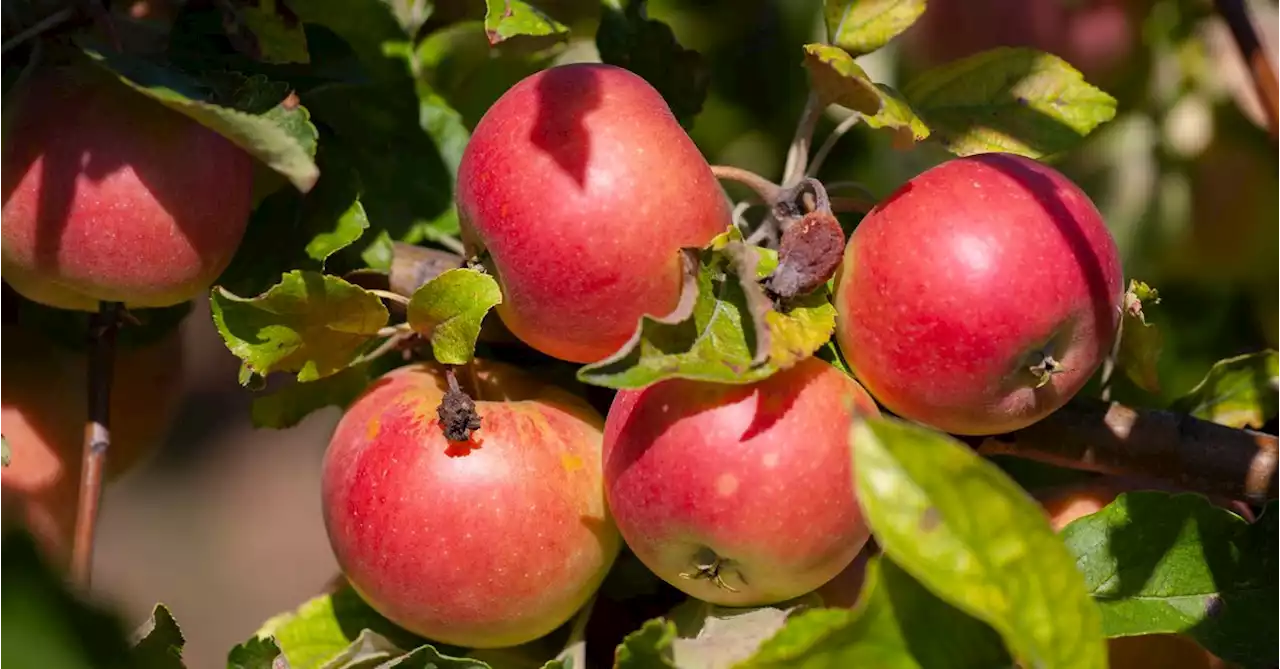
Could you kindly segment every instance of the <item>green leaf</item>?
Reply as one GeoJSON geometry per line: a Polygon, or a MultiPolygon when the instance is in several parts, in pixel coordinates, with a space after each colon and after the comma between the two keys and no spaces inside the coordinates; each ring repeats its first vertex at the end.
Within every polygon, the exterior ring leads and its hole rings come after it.
{"type": "Polygon", "coordinates": [[[855,56],[871,53],[885,46],[888,42],[911,26],[925,12],[926,0],[825,0],[824,5],[824,17],[829,41],[855,56]]]}
{"type": "Polygon", "coordinates": [[[615,651],[615,660],[614,669],[679,669],[673,658],[673,643],[677,633],[675,624],[663,618],[656,618],[648,621],[638,630],[627,635],[615,651]]]}
{"type": "Polygon", "coordinates": [[[325,85],[307,92],[304,98],[317,120],[327,129],[325,150],[359,177],[361,204],[371,225],[364,237],[375,241],[385,231],[391,240],[415,243],[458,234],[459,228],[452,195],[456,161],[464,144],[465,129],[439,98],[433,98],[421,87],[396,87],[346,83],[325,85]],[[430,132],[441,132],[439,141],[430,132]],[[428,95],[424,103],[420,95],[428,95]]]}
{"type": "Polygon", "coordinates": [[[523,0],[486,0],[485,28],[489,43],[494,46],[516,37],[548,38],[552,42],[568,40],[569,28],[523,0]]]}
{"type": "Polygon", "coordinates": [[[7,467],[11,461],[11,450],[8,441],[2,436],[0,436],[0,465],[7,467]]]}
{"type": "Polygon", "coordinates": [[[85,601],[68,589],[63,577],[47,564],[31,536],[25,531],[6,529],[0,551],[0,608],[3,612],[4,623],[0,628],[4,666],[61,669],[134,669],[126,628],[114,613],[95,603],[85,601]]]}
{"type": "Polygon", "coordinates": [[[360,351],[387,322],[389,313],[377,296],[337,277],[313,272],[293,271],[284,275],[279,283],[255,298],[241,298],[217,286],[211,292],[211,307],[214,321],[228,348],[242,360],[242,381],[247,381],[247,374],[267,375],[275,371],[296,372],[298,381],[313,381],[338,372],[350,365],[360,351]]]}
{"type": "Polygon", "coordinates": [[[1163,339],[1159,330],[1152,324],[1147,322],[1143,307],[1145,303],[1154,305],[1159,303],[1158,292],[1141,281],[1131,280],[1130,286],[1124,297],[1124,309],[1120,345],[1117,357],[1117,364],[1131,381],[1140,388],[1151,393],[1159,393],[1158,360],[1163,347],[1163,339]]]}
{"type": "Polygon", "coordinates": [[[883,105],[879,113],[862,119],[865,124],[872,128],[890,130],[893,134],[895,148],[906,149],[931,136],[931,130],[919,116],[912,109],[902,94],[888,85],[878,83],[875,85],[883,105]]]}
{"type": "Polygon", "coordinates": [[[295,382],[285,385],[271,393],[254,397],[251,410],[253,427],[257,428],[286,429],[297,425],[312,412],[330,406],[345,408],[361,394],[373,378],[368,364],[356,364],[333,374],[311,382],[295,382]]]}
{"type": "Polygon", "coordinates": [[[309,63],[310,59],[307,47],[306,35],[302,25],[283,4],[283,0],[259,0],[254,4],[235,4],[237,12],[247,28],[255,37],[257,56],[263,62],[280,64],[287,63],[309,63]]]}
{"type": "Polygon", "coordinates": [[[182,656],[185,640],[177,623],[168,608],[158,603],[153,609],[152,616],[134,633],[134,645],[131,655],[135,666],[147,669],[185,669],[182,656]]]}
{"type": "MultiPolygon", "coordinates": [[[[107,49],[99,50],[87,46],[82,48],[90,60],[112,74],[131,88],[221,134],[276,172],[288,179],[299,191],[308,192],[319,178],[319,171],[314,160],[318,132],[311,123],[308,109],[296,103],[296,98],[286,97],[266,111],[252,113],[214,103],[197,83],[181,73],[107,49]]],[[[265,84],[265,79],[246,80],[265,84]]]]}
{"type": "Polygon", "coordinates": [[[450,365],[466,364],[472,360],[483,320],[492,308],[502,302],[501,290],[493,276],[473,269],[459,268],[446,271],[423,285],[415,291],[408,306],[408,321],[412,329],[430,340],[434,357],[440,363],[450,365]]]}
{"type": "Polygon", "coordinates": [[[665,616],[676,626],[676,635],[671,644],[674,663],[682,669],[709,669],[735,666],[752,655],[763,642],[778,632],[791,616],[813,607],[821,602],[821,598],[813,594],[771,606],[742,608],[719,606],[691,598],[677,606],[665,616]]]}
{"type": "Polygon", "coordinates": [[[418,27],[425,18],[420,13],[421,4],[415,3],[411,9],[398,0],[302,0],[289,2],[288,6],[304,22],[322,26],[336,34],[349,46],[366,70],[378,81],[409,84],[412,79],[408,61],[404,56],[418,27]]]}
{"type": "Polygon", "coordinates": [[[1074,521],[1063,529],[1063,538],[1100,609],[1106,634],[1111,637],[1166,633],[1185,633],[1218,657],[1247,666],[1275,664],[1280,643],[1280,591],[1275,502],[1254,525],[1200,495],[1141,491],[1121,494],[1104,509],[1074,521]]]}
{"type": "Polygon", "coordinates": [[[310,193],[303,194],[291,189],[284,189],[270,194],[256,207],[251,215],[245,235],[230,264],[218,279],[219,284],[233,293],[256,294],[275,284],[283,270],[323,270],[331,256],[361,239],[371,224],[362,203],[363,183],[344,152],[327,142],[317,156],[322,176],[310,193]]]}
{"type": "Polygon", "coordinates": [[[670,377],[739,384],[755,382],[810,356],[828,342],[835,326],[835,311],[824,288],[798,299],[785,314],[773,309],[758,282],[776,267],[776,254],[772,251],[742,244],[736,230],[718,236],[705,250],[685,250],[686,278],[679,308],[664,318],[643,316],[632,339],[611,357],[582,367],[577,374],[582,382],[613,388],[640,388],[670,377]]]}
{"type": "Polygon", "coordinates": [[[1205,377],[1196,387],[1172,404],[1171,409],[1221,424],[1239,428],[1250,427],[1260,430],[1265,423],[1276,417],[1280,396],[1280,357],[1275,349],[1261,351],[1222,360],[1214,364],[1205,377]]]}
{"type": "Polygon", "coordinates": [[[1085,82],[1080,72],[1059,57],[1030,49],[1001,47],[952,62],[921,74],[905,88],[904,95],[948,150],[960,156],[986,152],[1007,152],[1037,158],[1053,155],[1072,148],[1097,127],[1113,118],[1116,111],[1116,99],[1085,82]]]}
{"type": "Polygon", "coordinates": [[[596,41],[602,62],[626,68],[645,79],[660,92],[682,126],[689,129],[705,103],[710,83],[709,67],[696,51],[683,48],[676,40],[674,34],[666,24],[648,18],[645,0],[604,0],[596,41]]]}
{"type": "MultiPolygon", "coordinates": [[[[367,605],[349,585],[344,585],[334,592],[313,598],[293,612],[278,616],[266,622],[255,636],[259,638],[273,638],[289,663],[290,669],[318,669],[350,648],[365,630],[375,633],[382,639],[398,648],[416,648],[424,644],[425,640],[391,623],[367,605]]],[[[458,650],[450,647],[448,653],[458,650]]]]}
{"type": "Polygon", "coordinates": [[[227,669],[276,669],[275,660],[283,654],[272,638],[260,638],[256,637],[234,647],[228,654],[227,669]]]}
{"type": "Polygon", "coordinates": [[[930,130],[898,92],[887,85],[873,83],[867,73],[844,51],[836,47],[820,44],[807,44],[805,48],[805,65],[809,71],[813,87],[825,104],[837,104],[863,114],[863,120],[869,127],[894,131],[896,147],[907,148],[929,136],[930,130]]]}
{"type": "MultiPolygon", "coordinates": [[[[406,654],[379,665],[374,669],[492,669],[488,663],[474,659],[443,654],[434,646],[429,644],[418,647],[406,654]]],[[[358,669],[353,664],[349,669],[358,669]]]]}
{"type": "Polygon", "coordinates": [[[1073,559],[1049,525],[1039,505],[998,468],[955,439],[925,427],[888,418],[864,418],[853,427],[851,439],[856,493],[866,518],[884,553],[941,598],[996,629],[1015,657],[1034,667],[1106,667],[1106,650],[1098,608],[1088,596],[1073,559]]]}
{"type": "Polygon", "coordinates": [[[996,632],[983,623],[940,600],[891,560],[877,556],[868,561],[866,579],[855,609],[816,609],[796,615],[751,658],[736,669],[868,667],[891,669],[910,669],[983,668],[1009,666],[1010,660],[996,632]]]}
{"type": "Polygon", "coordinates": [[[883,105],[878,90],[868,75],[847,52],[837,47],[824,44],[808,44],[804,46],[805,64],[809,71],[813,88],[823,102],[842,106],[866,115],[878,114],[883,105]]]}

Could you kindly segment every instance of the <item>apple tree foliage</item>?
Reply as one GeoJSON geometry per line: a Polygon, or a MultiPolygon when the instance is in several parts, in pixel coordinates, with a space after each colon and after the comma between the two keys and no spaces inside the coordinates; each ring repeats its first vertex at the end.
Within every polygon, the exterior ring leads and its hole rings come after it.
{"type": "MultiPolygon", "coordinates": [[[[605,0],[599,5],[513,0],[435,3],[400,0],[232,0],[184,7],[166,37],[168,48],[145,54],[119,52],[99,30],[70,31],[56,43],[152,99],[226,136],[257,159],[254,214],[240,252],[209,294],[214,322],[228,349],[241,361],[240,381],[253,396],[252,422],[265,430],[291,427],[317,408],[347,405],[405,349],[457,366],[492,351],[492,308],[504,299],[495,279],[462,256],[452,183],[471,128],[490,102],[522,77],[556,63],[597,59],[633,70],[659,90],[684,128],[692,128],[707,106],[712,68],[641,0],[605,0]]],[[[619,560],[594,602],[553,635],[516,648],[483,651],[439,645],[398,628],[368,607],[349,587],[337,587],[269,620],[226,656],[235,669],[587,667],[604,662],[620,668],[793,667],[1105,667],[1107,638],[1177,632],[1242,667],[1274,666],[1277,660],[1276,502],[1266,503],[1253,523],[1192,493],[1132,492],[1055,534],[1023,486],[1025,470],[1000,466],[953,437],[888,417],[858,423],[855,486],[881,554],[871,558],[856,607],[829,608],[815,595],[765,608],[727,609],[676,596],[627,554],[619,560]]],[[[1118,102],[1060,57],[1028,48],[1001,47],[935,67],[893,86],[877,81],[868,62],[928,11],[925,0],[824,0],[812,41],[789,56],[818,104],[845,110],[899,151],[962,155],[1001,150],[1049,161],[1068,155],[1117,116],[1118,102]]],[[[677,313],[643,318],[626,346],[605,360],[575,369],[578,381],[606,389],[638,388],[674,376],[726,383],[751,383],[813,354],[844,368],[831,339],[836,315],[825,288],[781,312],[763,295],[759,282],[778,262],[776,251],[744,244],[744,230],[734,226],[703,249],[687,249],[686,301],[677,313]]],[[[4,544],[5,658],[18,667],[182,667],[183,633],[163,604],[132,634],[112,614],[68,591],[19,535],[4,544]]],[[[1125,398],[1237,428],[1260,429],[1277,417],[1277,355],[1269,350],[1223,359],[1187,394],[1168,403],[1158,395],[1162,333],[1150,315],[1162,306],[1156,289],[1134,279],[1114,363],[1133,387],[1125,398]]],[[[19,90],[26,65],[5,59],[4,91],[19,90]]]]}

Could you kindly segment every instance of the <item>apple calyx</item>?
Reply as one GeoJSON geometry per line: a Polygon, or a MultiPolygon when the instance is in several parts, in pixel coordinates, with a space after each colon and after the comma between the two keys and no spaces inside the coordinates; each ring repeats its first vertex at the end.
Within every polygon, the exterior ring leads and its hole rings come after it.
{"type": "Polygon", "coordinates": [[[1062,363],[1055,358],[1050,352],[1043,350],[1039,350],[1032,353],[1033,358],[1038,359],[1027,368],[1037,380],[1035,387],[1037,389],[1041,388],[1048,384],[1054,375],[1065,372],[1066,370],[1062,363]]]}
{"type": "MultiPolygon", "coordinates": [[[[692,559],[694,571],[679,574],[680,577],[689,580],[696,580],[703,579],[711,581],[717,587],[737,594],[737,589],[729,585],[724,579],[722,573],[725,568],[731,564],[730,560],[721,557],[707,547],[702,547],[692,559]]],[[[738,575],[745,583],[745,579],[739,570],[738,575]]]]}
{"type": "Polygon", "coordinates": [[[845,248],[846,240],[843,230],[832,212],[829,198],[823,185],[817,179],[807,178],[795,186],[781,190],[779,199],[772,204],[773,216],[778,220],[783,232],[779,246],[777,267],[762,283],[769,297],[780,306],[795,298],[812,292],[828,282],[834,275],[841,262],[845,248]]]}
{"type": "Polygon", "coordinates": [[[469,440],[472,433],[481,427],[481,419],[475,409],[475,402],[459,385],[456,378],[455,367],[449,365],[446,369],[448,389],[444,394],[437,410],[440,426],[447,440],[454,442],[465,442],[469,440]]]}

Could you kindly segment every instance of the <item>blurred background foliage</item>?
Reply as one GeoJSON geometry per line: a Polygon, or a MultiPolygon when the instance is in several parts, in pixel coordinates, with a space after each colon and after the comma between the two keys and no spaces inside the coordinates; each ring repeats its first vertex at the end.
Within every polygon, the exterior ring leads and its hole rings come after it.
{"type": "MultiPolygon", "coordinates": [[[[1163,301],[1147,311],[1164,335],[1160,395],[1151,396],[1120,379],[1116,399],[1159,406],[1192,388],[1217,359],[1278,345],[1277,145],[1263,127],[1262,111],[1232,39],[1208,0],[933,0],[920,22],[888,47],[860,60],[875,80],[896,86],[930,66],[996,46],[1031,46],[1060,55],[1120,101],[1118,117],[1056,163],[1093,196],[1121,247],[1127,275],[1158,288],[1163,301]]],[[[570,43],[550,49],[512,42],[491,50],[483,31],[484,4],[477,1],[353,0],[286,0],[286,9],[265,0],[137,0],[111,3],[125,38],[169,44],[171,60],[191,70],[233,69],[286,81],[298,92],[321,133],[319,163],[327,175],[356,170],[372,232],[329,260],[329,271],[387,265],[391,238],[430,243],[456,231],[449,164],[488,105],[520,78],[548,64],[598,59],[594,37],[601,4],[584,0],[552,0],[534,3],[574,30],[570,43]],[[303,20],[310,64],[263,63],[245,54],[256,48],[228,17],[247,7],[265,6],[303,20]],[[386,2],[415,39],[379,44],[351,39],[369,26],[369,2],[386,2]],[[174,16],[182,18],[170,35],[164,30],[174,16]]],[[[183,402],[160,456],[107,491],[95,585],[139,621],[158,599],[170,605],[187,635],[189,668],[224,666],[226,650],[253,632],[261,621],[317,593],[336,572],[318,512],[319,461],[338,412],[321,411],[289,431],[253,430],[249,394],[236,383],[237,363],[212,330],[207,305],[199,303],[183,324],[183,402]]],[[[654,0],[648,16],[668,23],[681,45],[701,52],[709,71],[710,93],[690,132],[711,163],[738,165],[778,180],[808,89],[800,46],[824,38],[819,0],[654,0]]],[[[882,198],[903,181],[949,156],[927,145],[907,152],[892,149],[886,135],[857,128],[841,139],[818,176],[826,182],[857,181],[882,198]]],[[[230,280],[242,296],[266,288],[251,255],[297,233],[306,220],[281,221],[297,193],[280,189],[263,203],[230,280]]],[[[1273,0],[1249,2],[1274,63],[1277,43],[1277,3],[1273,0]]],[[[819,123],[815,145],[842,120],[834,108],[819,123]]],[[[25,17],[6,1],[5,38],[25,17]]],[[[38,15],[49,2],[20,5],[38,15]]]]}

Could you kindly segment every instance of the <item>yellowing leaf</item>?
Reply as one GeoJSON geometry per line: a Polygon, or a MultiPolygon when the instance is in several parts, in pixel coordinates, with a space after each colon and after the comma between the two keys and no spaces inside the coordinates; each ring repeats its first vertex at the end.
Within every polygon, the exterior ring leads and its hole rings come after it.
{"type": "Polygon", "coordinates": [[[855,56],[870,53],[879,49],[908,28],[922,15],[926,8],[926,0],[825,0],[823,13],[829,41],[855,56]]]}
{"type": "Polygon", "coordinates": [[[248,373],[264,376],[276,371],[297,372],[298,381],[312,381],[338,372],[350,365],[364,346],[386,325],[389,315],[379,298],[370,292],[334,276],[304,271],[293,271],[284,275],[279,283],[257,297],[243,299],[217,286],[211,292],[211,305],[214,322],[230,351],[242,360],[242,381],[248,373]]]}
{"type": "Polygon", "coordinates": [[[1073,147],[1098,126],[1115,117],[1116,99],[1086,82],[1080,72],[1059,57],[1030,49],[1000,47],[952,62],[924,73],[909,83],[903,91],[912,108],[921,116],[947,149],[960,156],[988,152],[1009,152],[1035,158],[1056,154],[1073,147]]]}

